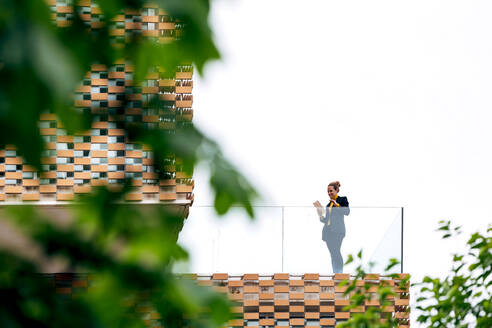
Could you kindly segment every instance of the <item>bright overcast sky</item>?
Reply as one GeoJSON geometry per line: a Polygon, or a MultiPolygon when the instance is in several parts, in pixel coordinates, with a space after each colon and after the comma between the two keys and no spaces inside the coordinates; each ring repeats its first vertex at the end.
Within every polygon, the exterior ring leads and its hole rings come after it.
{"type": "MultiPolygon", "coordinates": [[[[223,59],[207,66],[204,78],[196,78],[194,90],[195,123],[222,146],[225,153],[253,182],[264,197],[262,203],[280,205],[309,205],[316,199],[327,202],[326,187],[330,181],[339,180],[342,185],[341,192],[355,206],[405,206],[405,271],[419,277],[425,274],[441,274],[449,269],[449,254],[459,248],[451,243],[441,243],[435,229],[439,219],[451,219],[472,231],[491,222],[492,155],[490,149],[492,138],[492,39],[492,1],[327,1],[213,0],[211,21],[223,59]]],[[[212,203],[206,176],[196,172],[195,205],[212,203]]],[[[200,220],[191,208],[190,219],[200,220]]]]}

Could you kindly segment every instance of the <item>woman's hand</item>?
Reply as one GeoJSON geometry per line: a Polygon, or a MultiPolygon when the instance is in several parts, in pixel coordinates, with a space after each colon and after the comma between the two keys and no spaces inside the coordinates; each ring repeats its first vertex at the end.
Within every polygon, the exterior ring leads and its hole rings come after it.
{"type": "Polygon", "coordinates": [[[335,207],[340,207],[340,205],[335,201],[337,200],[331,199],[330,202],[333,203],[334,208],[335,207]]]}
{"type": "Polygon", "coordinates": [[[324,217],[324,210],[320,202],[319,201],[315,201],[313,204],[316,208],[318,215],[320,218],[324,217]]]}

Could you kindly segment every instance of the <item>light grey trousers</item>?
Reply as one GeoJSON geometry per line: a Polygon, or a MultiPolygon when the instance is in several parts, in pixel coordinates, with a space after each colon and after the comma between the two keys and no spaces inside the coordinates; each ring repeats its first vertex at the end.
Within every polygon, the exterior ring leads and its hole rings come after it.
{"type": "Polygon", "coordinates": [[[332,268],[334,273],[343,273],[343,258],[341,254],[341,245],[345,235],[340,233],[330,233],[328,236],[328,240],[325,241],[331,256],[332,268]]]}

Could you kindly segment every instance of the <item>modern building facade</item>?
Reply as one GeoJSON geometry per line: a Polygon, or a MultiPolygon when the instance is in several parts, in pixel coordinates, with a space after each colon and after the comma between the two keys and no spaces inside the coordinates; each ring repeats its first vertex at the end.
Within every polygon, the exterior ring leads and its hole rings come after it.
{"type": "Polygon", "coordinates": [[[352,310],[346,310],[345,307],[349,305],[349,297],[344,294],[348,286],[341,286],[342,281],[351,279],[350,274],[336,274],[332,276],[322,276],[315,274],[292,275],[284,273],[271,275],[247,274],[240,276],[230,276],[226,274],[219,274],[197,277],[199,284],[211,286],[219,291],[227,293],[232,300],[236,301],[238,305],[233,309],[238,318],[228,323],[232,327],[254,326],[259,327],[279,327],[283,326],[298,327],[332,327],[350,318],[351,314],[363,312],[370,307],[379,307],[380,303],[376,295],[377,287],[385,283],[393,289],[396,296],[392,301],[392,305],[382,309],[384,313],[392,313],[400,323],[399,327],[408,327],[408,308],[409,304],[408,289],[399,287],[400,280],[407,275],[400,275],[396,278],[384,277],[377,274],[368,275],[362,280],[357,281],[357,286],[371,285],[369,292],[372,300],[364,305],[352,310]]]}
{"type": "MultiPolygon", "coordinates": [[[[361,313],[372,307],[381,307],[376,291],[380,285],[389,286],[393,291],[395,296],[390,299],[391,305],[382,308],[382,315],[391,314],[399,323],[398,327],[403,328],[409,327],[409,288],[408,284],[402,288],[399,283],[409,275],[401,274],[396,277],[382,276],[378,274],[367,274],[364,279],[357,281],[357,286],[371,285],[368,291],[371,299],[362,306],[351,310],[345,308],[349,303],[349,297],[344,294],[348,285],[341,286],[342,281],[354,279],[348,274],[338,274],[327,276],[316,274],[295,275],[284,273],[270,275],[248,274],[234,276],[223,273],[217,273],[209,275],[193,275],[184,278],[196,279],[201,286],[208,286],[221,293],[226,293],[235,304],[232,310],[235,318],[228,323],[228,327],[321,327],[332,328],[341,323],[346,321],[356,313],[361,313]]],[[[95,277],[85,274],[54,274],[47,277],[52,280],[58,294],[66,297],[74,297],[91,286],[95,277]]],[[[142,316],[147,324],[152,327],[159,327],[159,315],[152,307],[142,304],[133,304],[134,311],[142,316]]]]}
{"type": "MultiPolygon", "coordinates": [[[[149,75],[140,87],[133,84],[133,68],[125,62],[117,62],[111,68],[95,64],[75,92],[75,107],[95,114],[95,120],[90,130],[77,135],[69,136],[54,114],[41,115],[39,124],[47,149],[42,159],[44,172],[40,173],[26,165],[13,146],[0,151],[0,202],[5,205],[19,203],[63,205],[76,200],[77,195],[89,193],[96,186],[122,184],[127,177],[133,179],[134,190],[125,197],[128,202],[159,203],[168,206],[184,206],[187,210],[193,201],[194,179],[182,170],[179,158],[167,157],[162,180],[154,170],[152,150],[144,145],[129,143],[122,128],[123,122],[132,122],[166,130],[171,134],[193,120],[193,66],[180,66],[173,77],[158,69],[149,75]],[[153,99],[161,100],[159,109],[148,105],[153,99]]],[[[348,319],[353,314],[381,304],[376,299],[355,310],[347,311],[344,307],[349,304],[348,297],[343,294],[347,286],[340,286],[341,281],[351,277],[347,274],[324,276],[316,273],[299,275],[285,273],[272,275],[246,274],[236,276],[212,273],[210,275],[192,276],[202,285],[209,286],[228,295],[237,304],[233,309],[236,319],[228,323],[232,327],[332,327],[348,319]]],[[[116,43],[121,43],[135,33],[168,42],[179,36],[181,25],[156,6],[149,5],[140,12],[129,10],[115,18],[112,33],[116,43]]],[[[409,327],[408,307],[409,303],[408,288],[399,289],[399,282],[405,275],[392,278],[374,274],[357,283],[368,283],[375,287],[368,291],[374,295],[376,287],[384,282],[390,285],[397,295],[383,312],[391,313],[400,321],[400,327],[409,327]]],[[[50,275],[59,295],[72,295],[90,286],[92,277],[86,274],[69,274],[50,275]]],[[[48,0],[54,21],[60,28],[69,23],[74,14],[71,1],[48,0]]],[[[83,0],[78,2],[82,9],[81,16],[89,28],[97,28],[101,23],[101,11],[89,0],[83,0]]],[[[158,315],[150,308],[136,306],[136,311],[144,316],[149,326],[156,327],[158,315]]]]}
{"type": "MultiPolygon", "coordinates": [[[[193,66],[179,66],[173,77],[159,68],[149,74],[140,87],[133,84],[133,67],[123,62],[118,62],[113,66],[94,65],[74,94],[75,107],[79,110],[93,112],[95,120],[90,131],[70,137],[54,114],[41,115],[39,126],[47,147],[42,160],[44,172],[40,173],[26,165],[12,146],[0,151],[0,202],[58,202],[72,201],[76,195],[90,192],[93,186],[122,183],[125,178],[132,178],[135,190],[127,196],[127,200],[141,202],[192,203],[193,179],[181,170],[179,158],[171,157],[165,159],[163,179],[159,179],[153,168],[153,157],[149,148],[144,145],[128,143],[121,125],[126,122],[133,122],[154,128],[160,128],[172,133],[192,121],[193,113],[192,104],[193,66]],[[158,98],[161,104],[157,109],[148,103],[158,98]]],[[[164,42],[173,41],[182,27],[156,6],[148,5],[141,13],[129,10],[115,18],[111,32],[116,43],[123,42],[135,33],[164,42]]],[[[49,0],[53,19],[60,28],[70,23],[74,9],[67,0],[49,0]]],[[[91,29],[102,25],[100,9],[89,0],[78,1],[82,11],[80,16],[91,29]]]]}

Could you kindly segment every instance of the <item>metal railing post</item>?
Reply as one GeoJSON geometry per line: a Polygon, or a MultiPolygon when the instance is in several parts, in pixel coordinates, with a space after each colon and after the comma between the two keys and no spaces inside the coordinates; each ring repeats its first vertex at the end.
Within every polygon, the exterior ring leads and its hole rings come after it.
{"type": "Polygon", "coordinates": [[[401,266],[401,273],[403,273],[403,247],[404,229],[404,207],[401,207],[401,260],[400,258],[401,266]]]}
{"type": "Polygon", "coordinates": [[[281,270],[283,274],[284,271],[284,206],[282,206],[282,243],[281,247],[282,253],[281,270]]]}

